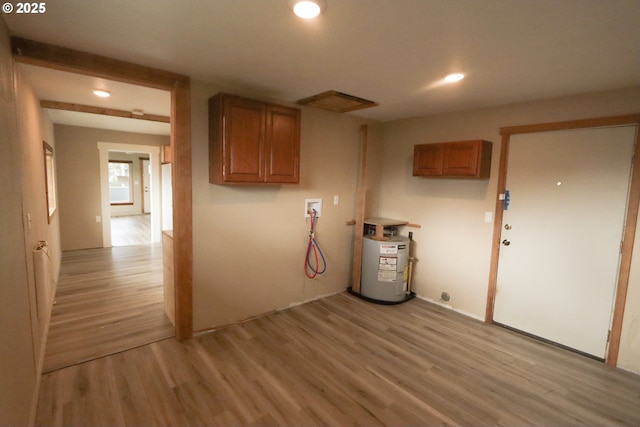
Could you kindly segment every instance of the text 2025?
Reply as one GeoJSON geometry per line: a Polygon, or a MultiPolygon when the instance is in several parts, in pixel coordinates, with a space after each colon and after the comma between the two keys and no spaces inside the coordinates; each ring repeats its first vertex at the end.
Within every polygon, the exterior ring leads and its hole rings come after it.
{"type": "Polygon", "coordinates": [[[43,2],[39,3],[34,2],[32,3],[16,3],[15,13],[20,14],[40,14],[46,12],[46,3],[43,2]]]}

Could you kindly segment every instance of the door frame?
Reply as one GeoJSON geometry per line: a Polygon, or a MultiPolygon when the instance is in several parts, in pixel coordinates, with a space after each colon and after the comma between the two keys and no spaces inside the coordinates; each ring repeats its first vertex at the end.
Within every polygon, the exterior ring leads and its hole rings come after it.
{"type": "MultiPolygon", "coordinates": [[[[141,214],[145,215],[145,209],[148,208],[150,212],[148,213],[152,213],[151,208],[152,210],[152,202],[145,203],[145,187],[144,183],[145,179],[145,174],[144,161],[149,161],[151,165],[150,158],[140,157],[139,156],[140,178],[140,182],[141,204],[141,214]]],[[[151,191],[154,187],[151,187],[151,176],[147,171],[147,175],[149,175],[149,185],[152,189],[148,192],[151,198],[151,191]]],[[[160,164],[158,167],[158,172],[160,175],[160,164]]]]}
{"type": "Polygon", "coordinates": [[[640,146],[639,142],[640,114],[628,115],[546,123],[505,127],[500,128],[501,144],[498,183],[495,211],[492,250],[485,318],[485,323],[493,323],[493,315],[496,289],[500,244],[500,239],[503,217],[503,202],[500,195],[504,195],[506,188],[507,169],[509,144],[511,135],[540,132],[631,125],[637,125],[630,186],[627,205],[617,284],[615,292],[612,322],[610,326],[610,337],[606,354],[605,363],[616,367],[622,330],[622,325],[627,294],[634,240],[639,210],[640,196],[640,146]]]}
{"type": "Polygon", "coordinates": [[[189,339],[193,334],[192,282],[193,272],[192,217],[192,169],[191,146],[191,82],[190,77],[166,71],[98,55],[16,37],[11,37],[12,58],[17,62],[142,86],[165,90],[171,92],[170,147],[173,166],[172,181],[174,208],[173,212],[175,311],[175,335],[178,340],[189,339]]]}
{"type": "MultiPolygon", "coordinates": [[[[109,175],[108,170],[109,152],[128,152],[135,151],[139,154],[145,154],[150,155],[148,159],[152,167],[152,173],[150,177],[152,188],[158,188],[151,196],[150,235],[150,243],[162,242],[161,197],[160,191],[161,175],[160,147],[143,145],[103,142],[98,141],[97,145],[100,161],[101,210],[103,243],[103,247],[112,247],[111,232],[111,207],[109,199],[109,175]]],[[[142,158],[138,161],[142,164],[142,158]]]]}

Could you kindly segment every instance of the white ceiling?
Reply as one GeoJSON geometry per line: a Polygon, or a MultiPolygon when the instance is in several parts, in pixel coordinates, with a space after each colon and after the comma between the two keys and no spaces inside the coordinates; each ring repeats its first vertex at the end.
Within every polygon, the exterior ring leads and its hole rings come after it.
{"type": "MultiPolygon", "coordinates": [[[[305,21],[291,14],[287,0],[102,0],[58,0],[46,2],[46,13],[38,15],[3,14],[12,35],[94,53],[183,74],[224,87],[226,91],[252,92],[270,98],[292,102],[331,89],[375,101],[381,106],[349,113],[372,119],[388,120],[640,85],[640,0],[327,0],[326,12],[314,21],[305,21]],[[466,80],[447,86],[437,84],[449,72],[466,72],[466,80]]],[[[68,102],[65,82],[48,89],[64,92],[47,94],[68,102]]],[[[127,108],[160,108],[154,103],[150,106],[128,102],[127,108]]]]}
{"type": "Polygon", "coordinates": [[[49,114],[53,123],[57,124],[77,126],[101,129],[113,130],[156,135],[170,135],[170,125],[167,123],[123,118],[103,115],[50,109],[49,114]]]}
{"type": "MultiPolygon", "coordinates": [[[[19,64],[41,100],[63,102],[82,105],[97,106],[109,109],[128,111],[138,109],[147,114],[170,116],[170,92],[92,77],[23,64],[19,64]],[[99,98],[92,94],[92,89],[102,89],[111,92],[110,98],[99,98]]],[[[94,114],[50,109],[49,114],[54,123],[95,128],[162,135],[169,135],[170,131],[169,123],[135,119],[131,119],[94,114]]]]}
{"type": "Polygon", "coordinates": [[[170,92],[93,77],[33,66],[25,64],[20,65],[26,73],[31,84],[37,88],[42,100],[58,101],[85,105],[90,102],[105,108],[130,111],[134,109],[142,109],[145,113],[166,116],[170,116],[170,92]],[[109,91],[112,96],[108,98],[99,98],[92,94],[92,89],[100,89],[109,91]]]}

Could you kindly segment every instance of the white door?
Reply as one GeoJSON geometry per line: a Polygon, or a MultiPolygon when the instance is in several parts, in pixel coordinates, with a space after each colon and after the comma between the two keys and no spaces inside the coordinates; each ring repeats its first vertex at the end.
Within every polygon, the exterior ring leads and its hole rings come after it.
{"type": "Polygon", "coordinates": [[[493,321],[603,359],[605,355],[617,277],[636,126],[569,130],[512,135],[509,147],[506,188],[509,192],[509,203],[503,217],[493,321]]]}
{"type": "Polygon", "coordinates": [[[141,159],[141,171],[143,188],[143,213],[151,213],[150,188],[150,174],[151,176],[150,161],[147,159],[141,159]]]}

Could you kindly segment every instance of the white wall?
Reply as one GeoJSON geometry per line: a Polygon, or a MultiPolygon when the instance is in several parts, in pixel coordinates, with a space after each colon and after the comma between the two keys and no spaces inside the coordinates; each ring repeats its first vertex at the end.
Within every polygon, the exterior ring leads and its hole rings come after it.
{"type": "MultiPolygon", "coordinates": [[[[421,296],[439,302],[441,291],[447,291],[451,296],[450,307],[482,320],[485,312],[492,241],[493,224],[484,222],[485,212],[494,212],[497,193],[497,179],[501,137],[499,133],[500,127],[627,114],[640,113],[640,87],[581,96],[430,116],[385,123],[382,179],[379,189],[379,209],[382,216],[409,220],[422,225],[422,229],[414,230],[415,251],[414,290],[421,296]],[[485,139],[493,142],[493,152],[491,178],[485,181],[431,180],[412,176],[413,144],[466,139],[485,139]]],[[[620,352],[619,366],[640,373],[640,342],[638,319],[640,308],[640,257],[635,256],[631,278],[620,352]]]]}

